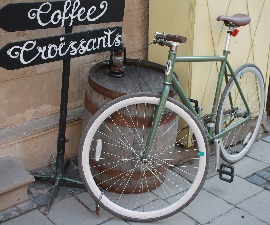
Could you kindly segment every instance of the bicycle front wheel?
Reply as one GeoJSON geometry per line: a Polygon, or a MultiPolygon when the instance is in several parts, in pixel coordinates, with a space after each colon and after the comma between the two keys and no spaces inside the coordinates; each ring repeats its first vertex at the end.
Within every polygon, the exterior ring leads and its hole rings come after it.
{"type": "Polygon", "coordinates": [[[201,189],[207,174],[209,151],[208,143],[203,130],[196,118],[186,107],[173,99],[168,98],[159,126],[156,137],[147,161],[141,159],[142,157],[150,128],[152,123],[154,111],[160,100],[159,94],[139,93],[118,98],[106,105],[94,115],[87,125],[81,141],[79,159],[81,176],[87,189],[97,204],[116,216],[133,221],[155,221],[173,215],[189,204],[201,189]]]}
{"type": "Polygon", "coordinates": [[[248,105],[248,109],[246,106],[242,98],[233,78],[230,79],[226,86],[222,95],[217,114],[216,132],[217,134],[223,131],[224,129],[233,128],[230,132],[222,136],[220,140],[221,152],[221,157],[226,161],[230,163],[235,163],[244,157],[256,139],[262,118],[264,106],[264,83],[262,75],[259,69],[255,65],[247,64],[242,66],[235,72],[237,80],[248,105]],[[242,123],[245,119],[246,121],[242,123]],[[249,107],[250,113],[248,110],[249,107]],[[237,124],[241,125],[236,126],[237,124]]]}

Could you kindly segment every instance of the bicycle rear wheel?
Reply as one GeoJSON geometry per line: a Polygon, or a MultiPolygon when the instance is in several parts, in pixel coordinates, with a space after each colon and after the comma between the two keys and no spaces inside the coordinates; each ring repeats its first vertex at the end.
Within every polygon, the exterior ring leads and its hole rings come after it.
{"type": "Polygon", "coordinates": [[[111,102],[98,111],[89,122],[85,130],[81,141],[79,159],[81,176],[88,191],[96,202],[108,211],[117,216],[132,221],[152,221],[162,219],[175,214],[190,203],[202,187],[206,177],[208,165],[209,151],[208,143],[203,130],[196,118],[187,108],[178,102],[169,98],[167,102],[160,122],[155,141],[147,162],[142,160],[142,156],[151,125],[155,107],[159,104],[160,98],[158,94],[140,93],[121,97],[111,102]]]}
{"type": "MultiPolygon", "coordinates": [[[[259,69],[255,65],[247,64],[236,70],[235,74],[247,103],[250,110],[250,118],[241,125],[235,127],[231,131],[220,138],[221,152],[221,157],[226,161],[230,163],[235,163],[244,157],[256,139],[261,122],[264,108],[264,83],[262,75],[259,69]]],[[[221,132],[225,129],[233,126],[247,118],[249,114],[248,110],[243,101],[237,88],[235,81],[231,78],[227,84],[222,95],[217,114],[216,132],[217,134],[221,132]]]]}

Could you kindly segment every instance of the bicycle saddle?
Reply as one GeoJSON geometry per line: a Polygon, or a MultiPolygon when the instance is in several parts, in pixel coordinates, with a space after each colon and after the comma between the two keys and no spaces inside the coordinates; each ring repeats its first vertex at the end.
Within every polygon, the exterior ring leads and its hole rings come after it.
{"type": "Polygon", "coordinates": [[[228,23],[228,22],[232,23],[237,26],[239,27],[240,26],[244,26],[248,24],[251,20],[251,19],[248,15],[242,14],[236,14],[232,16],[224,16],[222,15],[217,18],[218,21],[223,21],[228,23]]]}

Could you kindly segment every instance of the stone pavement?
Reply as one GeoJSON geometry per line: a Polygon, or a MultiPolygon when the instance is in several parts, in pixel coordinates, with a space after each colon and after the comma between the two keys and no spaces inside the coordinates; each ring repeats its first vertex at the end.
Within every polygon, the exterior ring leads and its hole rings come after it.
{"type": "MultiPolygon", "coordinates": [[[[265,225],[270,224],[270,136],[266,136],[254,144],[251,150],[245,158],[234,165],[235,169],[235,177],[234,182],[230,184],[219,180],[217,173],[215,171],[215,157],[211,157],[209,173],[208,177],[202,190],[192,203],[181,212],[171,217],[151,224],[182,225],[200,225],[204,224],[217,225],[265,225]]],[[[95,204],[89,195],[85,190],[81,189],[61,187],[56,199],[51,209],[51,213],[45,217],[44,212],[44,207],[52,190],[52,186],[47,184],[35,182],[30,185],[28,190],[29,196],[29,200],[16,206],[0,212],[0,224],[5,225],[86,225],[127,225],[144,224],[125,221],[115,217],[103,210],[100,217],[95,214],[95,204]]],[[[78,178],[77,160],[74,158],[68,171],[68,177],[78,178]]],[[[31,173],[40,173],[49,174],[53,171],[48,167],[31,173]]]]}

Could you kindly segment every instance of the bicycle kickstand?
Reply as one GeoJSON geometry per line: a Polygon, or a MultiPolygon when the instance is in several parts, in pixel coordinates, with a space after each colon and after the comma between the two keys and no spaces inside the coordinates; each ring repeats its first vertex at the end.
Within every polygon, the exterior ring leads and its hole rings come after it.
{"type": "Polygon", "coordinates": [[[231,165],[223,163],[220,164],[220,142],[217,138],[214,142],[216,153],[216,170],[219,174],[219,179],[230,183],[233,182],[234,174],[234,167],[231,165]]]}

